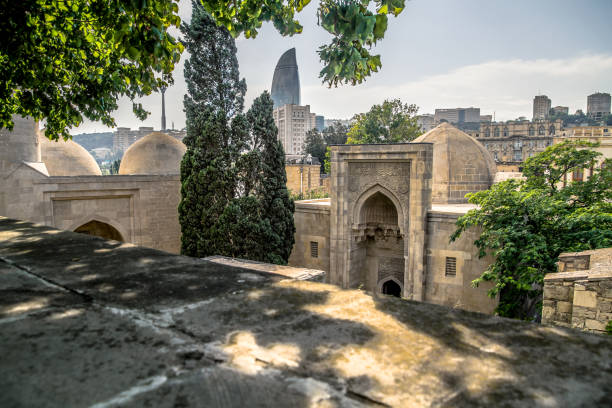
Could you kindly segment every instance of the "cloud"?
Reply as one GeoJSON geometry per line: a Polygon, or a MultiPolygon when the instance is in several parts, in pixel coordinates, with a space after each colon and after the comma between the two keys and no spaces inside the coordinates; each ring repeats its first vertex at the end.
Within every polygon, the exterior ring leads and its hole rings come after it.
{"type": "Polygon", "coordinates": [[[491,114],[495,111],[497,120],[515,119],[519,116],[531,117],[533,97],[540,93],[548,95],[552,100],[553,105],[569,106],[571,111],[578,109],[586,109],[586,96],[597,91],[611,92],[612,84],[612,55],[586,55],[571,58],[526,60],[522,59],[497,60],[461,67],[444,74],[426,76],[419,80],[399,82],[397,78],[378,78],[375,85],[366,84],[361,86],[330,89],[320,86],[308,86],[302,88],[302,102],[311,104],[313,110],[329,117],[351,117],[354,113],[366,111],[374,104],[389,98],[399,98],[408,103],[418,104],[421,113],[432,112],[437,108],[480,106],[482,114],[491,114]]]}

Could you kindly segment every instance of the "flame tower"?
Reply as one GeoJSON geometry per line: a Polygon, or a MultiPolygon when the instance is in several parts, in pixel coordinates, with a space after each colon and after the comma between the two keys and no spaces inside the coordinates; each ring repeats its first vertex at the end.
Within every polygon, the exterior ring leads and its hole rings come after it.
{"type": "Polygon", "coordinates": [[[300,86],[298,68],[296,60],[296,52],[295,48],[291,48],[284,53],[280,58],[275,69],[272,83],[271,96],[274,103],[274,108],[280,107],[289,104],[300,105],[300,86]]]}

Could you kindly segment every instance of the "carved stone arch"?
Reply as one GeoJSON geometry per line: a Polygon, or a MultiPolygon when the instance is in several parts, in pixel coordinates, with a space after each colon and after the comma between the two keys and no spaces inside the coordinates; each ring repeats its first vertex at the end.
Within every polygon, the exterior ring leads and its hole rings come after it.
{"type": "Polygon", "coordinates": [[[360,195],[355,204],[353,210],[353,224],[361,224],[365,222],[362,218],[363,214],[363,207],[366,202],[377,193],[380,193],[390,200],[393,204],[397,213],[397,223],[401,235],[405,234],[404,227],[405,220],[404,215],[404,209],[398,198],[388,189],[380,184],[375,184],[360,195]]]}
{"type": "Polygon", "coordinates": [[[106,217],[95,214],[81,217],[71,225],[68,229],[71,231],[79,232],[77,230],[82,227],[88,224],[97,222],[98,223],[105,224],[115,230],[119,235],[119,237],[111,237],[103,236],[95,234],[90,234],[93,235],[100,236],[107,239],[112,239],[123,242],[128,242],[129,235],[125,229],[117,222],[106,217]]]}
{"type": "Polygon", "coordinates": [[[404,287],[403,283],[398,280],[397,278],[393,277],[386,277],[378,282],[377,287],[377,293],[380,294],[385,294],[383,291],[385,285],[389,282],[393,282],[399,286],[400,290],[400,294],[404,294],[404,287]]]}

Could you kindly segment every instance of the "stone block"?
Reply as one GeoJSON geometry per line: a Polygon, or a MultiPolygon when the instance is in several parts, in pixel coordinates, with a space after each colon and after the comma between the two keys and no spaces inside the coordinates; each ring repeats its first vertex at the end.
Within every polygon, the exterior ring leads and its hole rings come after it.
{"type": "Polygon", "coordinates": [[[546,284],[544,288],[544,293],[543,295],[544,299],[555,300],[560,300],[565,301],[569,300],[570,290],[572,288],[562,286],[554,285],[550,285],[546,284]]]}
{"type": "Polygon", "coordinates": [[[607,322],[605,323],[601,321],[589,319],[588,318],[585,322],[585,328],[591,330],[601,331],[605,331],[605,327],[607,322]]]}
{"type": "Polygon", "coordinates": [[[548,324],[554,321],[555,312],[555,308],[553,307],[543,306],[542,311],[542,321],[543,323],[548,324]]]}
{"type": "Polygon", "coordinates": [[[557,304],[557,309],[559,313],[571,313],[572,311],[572,304],[569,302],[559,301],[557,304]]]}
{"type": "Polygon", "coordinates": [[[575,306],[580,306],[588,308],[595,308],[597,305],[597,296],[596,292],[588,291],[579,291],[574,293],[574,297],[573,302],[575,306]]]}

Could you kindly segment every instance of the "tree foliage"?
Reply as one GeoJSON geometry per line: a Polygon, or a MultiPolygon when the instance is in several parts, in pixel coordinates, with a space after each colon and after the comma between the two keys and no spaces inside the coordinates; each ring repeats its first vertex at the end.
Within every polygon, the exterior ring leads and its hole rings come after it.
{"type": "Polygon", "coordinates": [[[329,173],[329,167],[328,146],[336,144],[345,144],[347,141],[348,128],[340,122],[336,122],[323,130],[323,132],[319,132],[317,129],[313,129],[307,132],[305,143],[305,152],[318,159],[321,164],[323,172],[329,173]]]}
{"type": "Polygon", "coordinates": [[[179,217],[182,233],[181,253],[192,256],[222,255],[276,263],[286,263],[294,242],[293,204],[287,191],[283,149],[277,138],[277,131],[272,114],[272,100],[267,92],[255,100],[249,112],[243,114],[243,103],[246,86],[244,80],[240,80],[234,40],[225,28],[218,27],[210,15],[195,2],[191,24],[182,26],[186,46],[191,56],[185,65],[185,76],[189,89],[184,102],[187,119],[187,135],[184,139],[187,149],[181,164],[181,201],[179,207],[179,217]]]}
{"type": "MultiPolygon", "coordinates": [[[[9,1],[0,2],[0,109],[0,128],[13,128],[12,115],[29,116],[37,120],[46,120],[46,136],[53,139],[69,137],[68,128],[80,125],[85,117],[114,128],[115,122],[111,113],[116,110],[118,97],[126,96],[132,100],[151,93],[172,82],[171,74],[184,47],[168,33],[169,26],[179,26],[178,7],[176,0],[29,0],[9,1]]],[[[144,119],[148,113],[136,102],[132,107],[137,118],[144,119]]]]}
{"type": "Polygon", "coordinates": [[[379,143],[397,143],[408,142],[413,140],[421,134],[420,126],[418,126],[415,116],[418,110],[417,106],[413,104],[410,105],[402,103],[398,98],[393,100],[386,100],[380,105],[373,105],[369,112],[355,115],[353,124],[348,133],[348,138],[347,143],[352,144],[379,143]]]}
{"type": "MultiPolygon", "coordinates": [[[[319,75],[325,84],[336,86],[342,83],[358,84],[362,82],[381,67],[380,55],[371,55],[369,49],[383,38],[387,28],[389,15],[398,16],[405,8],[405,0],[321,0],[317,12],[319,25],[331,34],[333,38],[330,43],[320,47],[318,51],[319,57],[324,66],[319,75]]],[[[283,0],[243,0],[239,1],[217,0],[202,0],[203,5],[219,24],[225,26],[235,38],[242,33],[248,38],[255,37],[263,22],[272,22],[281,35],[290,36],[302,32],[303,28],[296,19],[296,14],[309,4],[310,0],[287,1],[283,0]]]]}
{"type": "Polygon", "coordinates": [[[480,206],[459,219],[451,240],[456,240],[466,229],[474,227],[482,228],[480,235],[474,243],[479,250],[479,255],[492,254],[496,259],[473,284],[489,281],[495,284],[489,292],[492,297],[499,295],[500,300],[497,311],[501,316],[522,318],[537,318],[540,312],[543,278],[546,273],[555,272],[559,253],[569,251],[579,251],[612,246],[612,163],[608,158],[600,163],[601,154],[590,149],[596,145],[585,142],[564,142],[552,146],[525,161],[523,174],[526,180],[509,180],[495,184],[488,190],[468,194],[469,202],[480,206]],[[586,181],[568,180],[573,173],[589,169],[592,173],[586,181]]]}

